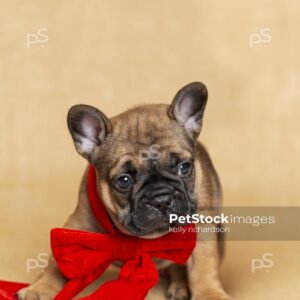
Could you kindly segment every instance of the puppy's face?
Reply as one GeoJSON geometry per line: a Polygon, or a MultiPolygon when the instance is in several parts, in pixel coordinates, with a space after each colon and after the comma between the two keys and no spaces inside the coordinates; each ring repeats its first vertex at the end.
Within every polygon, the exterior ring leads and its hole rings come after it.
{"type": "Polygon", "coordinates": [[[141,236],[158,236],[169,230],[169,214],[185,215],[195,213],[197,201],[195,191],[195,141],[201,130],[202,120],[207,98],[207,91],[204,85],[200,83],[193,83],[181,89],[176,95],[171,105],[148,105],[135,108],[110,119],[96,108],[84,105],[78,105],[71,108],[68,117],[68,123],[77,151],[86,158],[95,166],[98,176],[99,193],[113,221],[119,229],[125,233],[141,236]]]}

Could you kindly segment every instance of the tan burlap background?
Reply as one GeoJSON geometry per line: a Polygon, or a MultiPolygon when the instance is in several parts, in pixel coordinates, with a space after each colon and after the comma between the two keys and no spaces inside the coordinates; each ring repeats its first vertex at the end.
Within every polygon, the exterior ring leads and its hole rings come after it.
{"type": "MultiPolygon", "coordinates": [[[[0,3],[0,254],[0,278],[30,282],[37,274],[39,268],[26,270],[26,263],[38,263],[37,256],[49,250],[48,234],[51,227],[60,226],[75,206],[78,186],[86,162],[76,154],[66,127],[65,117],[69,106],[78,103],[94,104],[111,116],[137,104],[168,102],[182,85],[199,79],[207,84],[210,94],[204,126],[201,138],[210,151],[222,179],[226,205],[270,205],[299,206],[300,126],[300,33],[300,5],[298,0],[278,1],[257,0],[251,1],[214,0],[112,1],[91,0],[11,1],[0,3]]],[[[222,280],[227,290],[239,300],[300,300],[300,242],[228,242],[222,280]],[[265,253],[273,253],[274,266],[270,269],[262,269],[252,274],[250,267],[251,259],[261,257],[265,253]]],[[[162,299],[163,282],[148,299],[162,299]]]]}

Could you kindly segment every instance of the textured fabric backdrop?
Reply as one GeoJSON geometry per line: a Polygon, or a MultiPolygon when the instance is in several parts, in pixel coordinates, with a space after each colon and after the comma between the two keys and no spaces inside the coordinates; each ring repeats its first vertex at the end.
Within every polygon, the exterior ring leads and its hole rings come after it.
{"type": "MultiPolygon", "coordinates": [[[[177,90],[186,83],[197,80],[203,81],[209,88],[209,100],[201,139],[208,148],[217,167],[223,183],[226,205],[270,205],[299,206],[300,126],[300,57],[300,6],[298,0],[278,1],[257,0],[253,1],[214,0],[114,1],[89,0],[15,1],[11,0],[0,3],[0,230],[0,278],[28,281],[34,278],[43,264],[44,255],[49,249],[48,234],[51,227],[60,226],[75,207],[79,182],[86,162],[76,154],[66,126],[66,112],[71,105],[81,103],[95,105],[111,116],[137,104],[169,102],[177,90]]],[[[300,242],[229,242],[223,272],[223,279],[226,289],[240,300],[299,299],[300,242]],[[250,268],[251,259],[261,256],[265,253],[273,253],[274,267],[268,271],[260,270],[253,274],[250,268]]],[[[163,282],[148,299],[161,299],[163,282]]]]}

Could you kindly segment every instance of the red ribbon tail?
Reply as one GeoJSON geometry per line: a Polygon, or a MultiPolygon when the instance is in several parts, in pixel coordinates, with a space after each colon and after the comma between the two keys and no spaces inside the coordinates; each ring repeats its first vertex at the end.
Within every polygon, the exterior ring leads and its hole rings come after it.
{"type": "Polygon", "coordinates": [[[68,281],[67,283],[54,299],[55,300],[61,300],[72,299],[79,293],[98,278],[107,268],[110,264],[110,262],[108,261],[99,268],[95,270],[95,271],[84,277],[73,278],[68,281]]]}
{"type": "Polygon", "coordinates": [[[4,281],[0,281],[0,300],[15,300],[17,299],[15,296],[18,291],[23,288],[28,286],[28,284],[22,283],[12,282],[4,281]]]}
{"type": "Polygon", "coordinates": [[[127,300],[144,300],[148,292],[157,282],[159,278],[158,272],[151,258],[148,254],[143,254],[135,258],[124,263],[123,265],[118,279],[111,281],[105,283],[92,294],[85,297],[79,299],[82,300],[93,300],[97,299],[106,300],[120,300],[118,299],[127,300]]]}

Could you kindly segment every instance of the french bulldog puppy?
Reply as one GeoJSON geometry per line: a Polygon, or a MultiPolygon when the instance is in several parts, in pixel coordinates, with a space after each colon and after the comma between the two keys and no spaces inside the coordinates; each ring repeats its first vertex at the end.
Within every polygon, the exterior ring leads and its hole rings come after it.
{"type": "MultiPolygon", "coordinates": [[[[210,208],[214,213],[221,204],[222,193],[219,179],[208,154],[204,148],[197,140],[200,133],[208,95],[205,85],[197,81],[185,86],[177,92],[171,104],[147,105],[136,107],[109,119],[106,115],[96,108],[86,105],[73,105],[68,114],[68,127],[74,142],[76,150],[95,167],[97,175],[99,195],[116,227],[125,234],[137,236],[144,239],[153,239],[169,233],[169,214],[185,215],[199,212],[202,207],[210,208]]],[[[170,276],[170,285],[166,294],[167,299],[178,300],[226,300],[230,299],[223,289],[220,281],[219,268],[221,257],[221,241],[215,232],[202,234],[199,230],[196,246],[186,266],[181,266],[157,259],[157,266],[170,276]]],[[[54,259],[51,257],[45,272],[31,285],[17,293],[20,300],[52,300],[67,281],[57,268],[54,259]]],[[[78,205],[65,224],[66,228],[97,232],[103,232],[90,209],[87,193],[87,174],[85,170],[80,189],[78,205]]]]}

